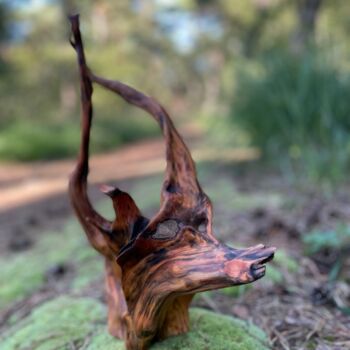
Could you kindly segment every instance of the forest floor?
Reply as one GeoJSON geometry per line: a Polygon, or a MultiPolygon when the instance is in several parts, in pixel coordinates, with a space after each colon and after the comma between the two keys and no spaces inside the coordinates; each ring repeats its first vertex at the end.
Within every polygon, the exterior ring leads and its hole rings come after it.
{"type": "MultiPolygon", "coordinates": [[[[214,231],[219,239],[233,246],[247,246],[259,243],[276,246],[278,251],[273,262],[268,265],[266,277],[254,284],[199,294],[192,303],[219,313],[229,314],[257,325],[265,331],[273,349],[350,349],[350,189],[344,187],[335,194],[326,196],[316,191],[288,184],[277,175],[260,171],[250,160],[256,156],[255,150],[235,150],[217,153],[200,148],[193,152],[198,164],[199,179],[214,205],[214,231]]],[[[87,244],[82,232],[72,214],[66,194],[67,177],[75,161],[61,161],[44,164],[16,165],[0,165],[0,264],[2,268],[0,287],[0,338],[17,322],[23,319],[45,302],[63,295],[75,297],[87,296],[104,301],[103,285],[103,261],[87,244]]],[[[157,212],[164,165],[162,140],[153,140],[104,155],[93,157],[91,168],[91,197],[101,212],[110,217],[112,213],[110,204],[97,190],[96,183],[116,181],[121,189],[129,191],[147,216],[157,212]]]]}

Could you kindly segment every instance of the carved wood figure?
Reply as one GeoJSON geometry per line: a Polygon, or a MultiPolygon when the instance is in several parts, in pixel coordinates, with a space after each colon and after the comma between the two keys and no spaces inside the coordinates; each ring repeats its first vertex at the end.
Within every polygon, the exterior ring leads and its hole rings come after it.
{"type": "Polygon", "coordinates": [[[69,194],[74,209],[91,245],[105,257],[106,285],[108,305],[108,327],[111,334],[124,340],[128,350],[147,349],[152,342],[186,332],[189,328],[188,307],[195,293],[204,291],[253,282],[265,275],[265,263],[272,259],[275,248],[259,245],[245,249],[237,249],[226,246],[218,241],[212,231],[212,207],[211,202],[198,183],[195,166],[188,149],[181,138],[164,108],[154,99],[118,81],[107,80],[92,73],[87,66],[79,26],[79,15],[70,16],[72,35],[71,43],[77,54],[80,75],[82,132],[80,151],[75,169],[71,176],[69,184],[69,194]],[[89,162],[89,143],[92,115],[92,82],[116,93],[129,103],[146,111],[157,121],[163,133],[166,145],[166,172],[161,194],[161,204],[159,212],[151,219],[144,217],[130,195],[114,187],[103,186],[102,191],[112,199],[116,217],[113,222],[107,220],[97,213],[90,202],[87,193],[87,181],[89,162]]]}

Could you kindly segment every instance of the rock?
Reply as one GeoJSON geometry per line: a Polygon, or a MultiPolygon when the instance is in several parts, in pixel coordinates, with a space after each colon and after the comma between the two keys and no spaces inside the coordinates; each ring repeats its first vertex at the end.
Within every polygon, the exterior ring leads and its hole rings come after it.
{"type": "MultiPolygon", "coordinates": [[[[106,328],[106,311],[105,306],[95,299],[87,298],[75,298],[64,296],[48,302],[33,310],[31,314],[17,323],[12,325],[6,332],[0,335],[1,350],[23,350],[27,349],[36,350],[78,349],[91,350],[123,350],[124,346],[122,341],[116,339],[109,335],[106,328]]],[[[202,309],[193,308],[190,312],[191,326],[191,331],[186,334],[170,338],[155,344],[150,348],[154,350],[262,350],[269,349],[267,338],[261,329],[232,317],[221,315],[202,309]]]]}

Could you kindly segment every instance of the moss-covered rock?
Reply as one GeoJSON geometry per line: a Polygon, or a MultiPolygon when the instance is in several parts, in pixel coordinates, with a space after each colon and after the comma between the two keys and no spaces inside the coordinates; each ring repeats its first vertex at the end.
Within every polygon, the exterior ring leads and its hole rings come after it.
{"type": "Polygon", "coordinates": [[[267,344],[267,339],[263,331],[254,325],[250,325],[242,321],[229,316],[221,315],[203,309],[193,308],[190,313],[191,325],[191,331],[180,336],[170,338],[153,346],[151,350],[213,350],[264,350],[269,348],[267,344]]]}
{"type": "Polygon", "coordinates": [[[15,325],[0,336],[1,350],[21,350],[34,349],[41,350],[68,349],[71,343],[78,346],[83,344],[90,334],[94,332],[97,325],[100,329],[105,321],[105,311],[103,305],[90,298],[83,298],[75,299],[68,297],[60,297],[60,298],[50,301],[37,308],[27,317],[15,325]]]}
{"type": "MultiPolygon", "coordinates": [[[[52,350],[77,348],[87,350],[124,350],[123,342],[114,338],[107,333],[106,326],[106,311],[104,306],[96,300],[88,298],[74,298],[66,296],[48,302],[34,310],[31,314],[8,330],[0,336],[1,350],[52,350]]],[[[268,349],[266,337],[260,329],[252,325],[248,325],[244,322],[227,316],[221,315],[202,309],[191,309],[191,331],[186,334],[168,339],[153,345],[150,349],[159,350],[202,350],[206,349],[227,350],[261,350],[268,349]]]]}

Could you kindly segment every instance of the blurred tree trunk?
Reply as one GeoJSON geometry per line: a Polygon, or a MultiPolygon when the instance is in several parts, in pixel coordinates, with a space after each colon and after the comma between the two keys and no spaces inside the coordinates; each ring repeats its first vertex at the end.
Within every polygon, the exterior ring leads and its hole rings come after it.
{"type": "Polygon", "coordinates": [[[66,20],[68,15],[79,12],[78,11],[78,8],[77,8],[75,0],[61,0],[60,5],[61,3],[61,9],[63,13],[64,19],[66,20]]]}
{"type": "Polygon", "coordinates": [[[222,75],[222,71],[225,63],[225,58],[223,52],[219,50],[213,48],[208,52],[206,53],[207,59],[208,68],[203,80],[204,88],[204,93],[202,107],[202,112],[208,115],[214,114],[219,103],[221,90],[221,85],[222,81],[221,79],[222,75]]]}
{"type": "Polygon", "coordinates": [[[292,42],[292,49],[297,53],[301,53],[305,51],[310,44],[312,44],[315,38],[315,32],[317,21],[320,11],[322,3],[322,0],[298,0],[297,4],[297,8],[298,26],[292,42]]]}
{"type": "Polygon", "coordinates": [[[5,63],[5,51],[7,42],[7,38],[8,40],[10,36],[9,28],[9,25],[11,21],[11,13],[9,5],[6,1],[2,2],[0,0],[0,73],[4,73],[5,69],[3,66],[5,63]]]}

